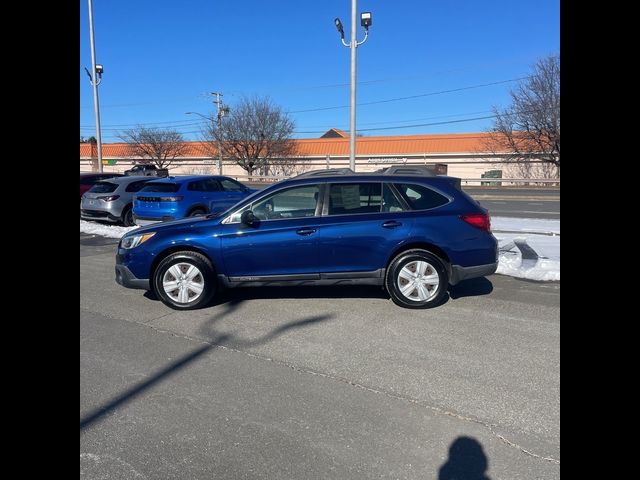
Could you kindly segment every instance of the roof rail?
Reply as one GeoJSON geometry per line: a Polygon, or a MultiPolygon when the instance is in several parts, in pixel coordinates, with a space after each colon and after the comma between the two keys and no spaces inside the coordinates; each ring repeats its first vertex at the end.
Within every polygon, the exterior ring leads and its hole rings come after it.
{"type": "Polygon", "coordinates": [[[336,168],[332,169],[322,169],[314,170],[302,173],[292,178],[302,178],[319,176],[334,175],[341,175],[354,174],[355,172],[349,168],[336,168]]]}
{"type": "Polygon", "coordinates": [[[385,175],[419,175],[432,177],[436,176],[435,172],[427,166],[421,165],[414,165],[410,166],[393,166],[384,168],[377,171],[385,175]]]}

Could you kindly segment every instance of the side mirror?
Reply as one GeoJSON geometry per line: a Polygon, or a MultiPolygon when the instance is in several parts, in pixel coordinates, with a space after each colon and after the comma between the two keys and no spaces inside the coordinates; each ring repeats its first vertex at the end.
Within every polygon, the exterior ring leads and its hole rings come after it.
{"type": "Polygon", "coordinates": [[[258,219],[255,217],[254,213],[250,210],[246,210],[241,214],[241,218],[240,219],[241,223],[245,225],[252,226],[258,223],[258,219]]]}

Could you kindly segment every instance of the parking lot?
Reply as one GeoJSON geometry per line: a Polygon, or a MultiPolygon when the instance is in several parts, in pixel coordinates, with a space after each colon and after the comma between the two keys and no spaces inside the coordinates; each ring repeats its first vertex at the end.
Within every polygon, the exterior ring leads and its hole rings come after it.
{"type": "Polygon", "coordinates": [[[535,283],[498,275],[467,281],[451,289],[450,296],[442,306],[428,310],[405,310],[394,305],[380,287],[259,288],[230,290],[209,308],[177,313],[143,291],[123,289],[113,281],[116,240],[81,234],[81,473],[88,478],[207,478],[359,478],[446,479],[445,471],[457,471],[459,478],[477,478],[487,461],[486,475],[492,479],[559,479],[559,283],[535,283]]]}

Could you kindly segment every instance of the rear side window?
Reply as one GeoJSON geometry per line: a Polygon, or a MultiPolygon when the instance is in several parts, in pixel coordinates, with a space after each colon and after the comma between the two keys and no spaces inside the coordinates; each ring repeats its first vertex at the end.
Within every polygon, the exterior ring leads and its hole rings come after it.
{"type": "Polygon", "coordinates": [[[344,184],[332,184],[330,188],[329,215],[368,213],[381,212],[382,197],[381,192],[381,183],[346,183],[344,184]]]}
{"type": "Polygon", "coordinates": [[[224,191],[237,191],[242,192],[246,189],[243,185],[238,182],[228,179],[220,179],[220,184],[221,184],[224,191]]]}
{"type": "Polygon", "coordinates": [[[173,193],[178,191],[180,187],[180,184],[174,183],[147,183],[139,192],[168,192],[173,193]]]}
{"type": "Polygon", "coordinates": [[[217,181],[212,179],[205,179],[201,180],[195,181],[189,183],[186,190],[193,191],[199,191],[206,192],[219,191],[220,187],[217,181]]]}
{"type": "Polygon", "coordinates": [[[422,185],[412,184],[393,184],[413,210],[423,210],[435,208],[445,204],[449,202],[449,199],[443,195],[438,193],[431,189],[422,185]]]}
{"type": "Polygon", "coordinates": [[[145,180],[143,181],[139,181],[133,182],[128,185],[125,190],[127,192],[137,192],[142,188],[143,188],[148,181],[149,180],[145,180]]]}
{"type": "Polygon", "coordinates": [[[118,185],[113,183],[103,181],[99,181],[92,186],[89,191],[93,193],[109,193],[113,192],[117,189],[118,185]]]}

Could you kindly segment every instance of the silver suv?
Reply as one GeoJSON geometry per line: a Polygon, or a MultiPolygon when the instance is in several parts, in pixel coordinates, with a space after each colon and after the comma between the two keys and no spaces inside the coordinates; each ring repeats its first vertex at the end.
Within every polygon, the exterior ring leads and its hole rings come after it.
{"type": "Polygon", "coordinates": [[[82,219],[89,220],[98,220],[116,223],[121,223],[128,227],[134,225],[132,213],[133,195],[137,192],[148,182],[157,179],[157,177],[126,176],[103,180],[96,183],[83,195],[81,202],[81,208],[80,215],[82,219]]]}

